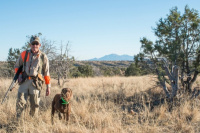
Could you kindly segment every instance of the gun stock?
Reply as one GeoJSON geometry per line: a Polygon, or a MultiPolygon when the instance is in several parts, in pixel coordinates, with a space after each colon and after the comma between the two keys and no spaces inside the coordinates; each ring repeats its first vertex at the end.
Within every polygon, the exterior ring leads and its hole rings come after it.
{"type": "Polygon", "coordinates": [[[22,71],[23,66],[24,65],[20,66],[16,74],[15,75],[11,84],[4,96],[3,100],[2,101],[1,103],[2,105],[5,100],[7,96],[9,91],[12,91],[12,89],[16,82],[19,76],[19,75],[22,71]]]}

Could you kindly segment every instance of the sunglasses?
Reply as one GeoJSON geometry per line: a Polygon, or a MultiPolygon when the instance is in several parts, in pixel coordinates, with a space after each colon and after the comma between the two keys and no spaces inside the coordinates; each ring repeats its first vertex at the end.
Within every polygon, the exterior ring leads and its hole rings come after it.
{"type": "Polygon", "coordinates": [[[32,43],[32,45],[39,45],[39,43],[35,42],[37,43],[32,43]]]}

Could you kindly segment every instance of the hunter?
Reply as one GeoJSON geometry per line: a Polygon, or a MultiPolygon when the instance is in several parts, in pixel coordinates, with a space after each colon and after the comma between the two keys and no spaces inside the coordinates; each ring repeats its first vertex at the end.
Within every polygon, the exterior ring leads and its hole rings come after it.
{"type": "Polygon", "coordinates": [[[17,119],[21,118],[21,116],[25,108],[25,106],[27,102],[28,96],[30,97],[30,115],[33,116],[38,116],[40,97],[40,93],[42,89],[43,84],[45,81],[46,87],[46,96],[50,96],[50,86],[51,88],[50,81],[49,66],[49,62],[47,56],[41,51],[38,49],[42,46],[41,45],[39,37],[35,36],[31,36],[30,40],[30,44],[29,44],[31,48],[30,50],[23,51],[20,55],[20,56],[16,62],[15,67],[15,73],[22,64],[23,66],[22,72],[19,76],[18,80],[19,86],[17,100],[16,105],[17,119]]]}

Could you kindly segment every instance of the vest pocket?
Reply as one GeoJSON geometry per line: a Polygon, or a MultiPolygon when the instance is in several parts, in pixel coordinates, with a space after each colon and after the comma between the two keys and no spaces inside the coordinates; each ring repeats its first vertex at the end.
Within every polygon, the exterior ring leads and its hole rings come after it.
{"type": "Polygon", "coordinates": [[[33,79],[32,85],[39,90],[42,90],[44,82],[44,80],[43,80],[41,75],[39,74],[34,78],[33,79]]]}

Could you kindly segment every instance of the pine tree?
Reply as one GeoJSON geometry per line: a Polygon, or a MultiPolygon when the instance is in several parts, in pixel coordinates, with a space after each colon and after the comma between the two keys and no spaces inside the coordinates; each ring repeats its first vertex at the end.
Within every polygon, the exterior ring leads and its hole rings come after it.
{"type": "Polygon", "coordinates": [[[19,57],[20,55],[20,50],[18,49],[14,49],[10,48],[9,51],[7,60],[8,64],[7,68],[8,68],[9,75],[12,76],[14,75],[14,66],[16,61],[19,57]]]}

